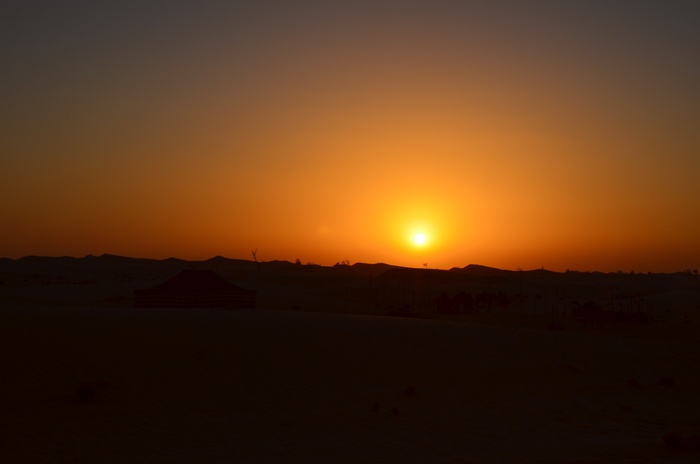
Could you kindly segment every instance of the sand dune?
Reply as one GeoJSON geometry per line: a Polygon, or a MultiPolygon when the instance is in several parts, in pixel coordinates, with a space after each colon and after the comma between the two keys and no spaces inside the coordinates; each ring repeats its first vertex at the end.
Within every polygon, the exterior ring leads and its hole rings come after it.
{"type": "Polygon", "coordinates": [[[0,311],[3,367],[1,433],[3,462],[417,462],[637,462],[664,461],[693,462],[700,452],[664,447],[663,435],[673,432],[684,436],[700,432],[699,375],[700,351],[697,337],[638,336],[559,332],[439,321],[273,311],[151,310],[120,308],[7,308],[0,311]]]}

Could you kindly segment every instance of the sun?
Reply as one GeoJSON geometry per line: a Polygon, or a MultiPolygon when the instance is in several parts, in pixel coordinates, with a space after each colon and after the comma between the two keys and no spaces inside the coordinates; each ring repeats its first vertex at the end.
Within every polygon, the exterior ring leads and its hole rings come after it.
{"type": "Polygon", "coordinates": [[[413,241],[415,245],[420,246],[424,245],[426,242],[426,238],[425,234],[421,233],[416,233],[413,238],[413,241]]]}

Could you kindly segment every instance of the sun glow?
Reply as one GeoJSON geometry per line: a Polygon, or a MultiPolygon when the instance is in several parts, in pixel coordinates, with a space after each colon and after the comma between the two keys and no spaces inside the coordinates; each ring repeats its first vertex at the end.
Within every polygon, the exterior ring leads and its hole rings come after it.
{"type": "Polygon", "coordinates": [[[421,246],[425,244],[427,239],[424,233],[416,233],[413,238],[414,245],[421,246]]]}

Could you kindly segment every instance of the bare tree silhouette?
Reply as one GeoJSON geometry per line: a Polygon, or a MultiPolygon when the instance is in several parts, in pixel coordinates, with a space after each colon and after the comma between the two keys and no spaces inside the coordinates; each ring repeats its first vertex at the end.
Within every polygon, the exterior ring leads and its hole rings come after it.
{"type": "Polygon", "coordinates": [[[253,259],[257,266],[258,272],[260,272],[260,264],[258,260],[257,261],[257,256],[258,248],[255,248],[251,253],[253,257],[253,259]]]}

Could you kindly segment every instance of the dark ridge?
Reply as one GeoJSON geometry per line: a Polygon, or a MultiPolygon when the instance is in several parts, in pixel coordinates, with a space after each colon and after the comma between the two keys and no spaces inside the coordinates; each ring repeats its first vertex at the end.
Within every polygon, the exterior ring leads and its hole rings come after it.
{"type": "Polygon", "coordinates": [[[542,268],[540,269],[536,269],[527,271],[523,271],[525,272],[532,275],[552,275],[561,274],[561,273],[554,271],[549,270],[542,268]]]}
{"type": "Polygon", "coordinates": [[[265,261],[260,264],[279,265],[281,265],[285,266],[290,265],[297,265],[287,260],[272,260],[270,261],[265,261]]]}
{"type": "Polygon", "coordinates": [[[147,263],[153,263],[157,262],[157,260],[145,258],[135,258],[118,255],[108,254],[106,253],[98,256],[88,255],[79,261],[95,261],[99,263],[108,264],[124,264],[147,263]]]}
{"type": "MultiPolygon", "coordinates": [[[[142,258],[132,258],[119,255],[105,253],[95,258],[103,260],[112,260],[127,261],[137,259],[144,259],[142,258]]],[[[86,258],[91,257],[89,254],[86,258]]]]}
{"type": "Polygon", "coordinates": [[[423,279],[428,278],[432,281],[449,282],[459,281],[466,277],[462,274],[457,274],[447,270],[429,269],[412,268],[396,267],[392,267],[379,275],[379,277],[390,280],[415,279],[423,279]]]}
{"type": "Polygon", "coordinates": [[[392,268],[381,274],[379,278],[391,282],[428,282],[432,285],[462,285],[477,284],[487,286],[501,286],[511,284],[516,271],[509,271],[477,265],[470,265],[468,270],[464,269],[458,270],[421,269],[419,268],[392,268]]]}
{"type": "Polygon", "coordinates": [[[476,276],[480,276],[484,277],[489,276],[506,276],[512,274],[513,271],[504,270],[487,266],[475,264],[470,264],[461,269],[461,272],[471,275],[476,276]]]}
{"type": "Polygon", "coordinates": [[[213,266],[220,268],[238,268],[242,266],[251,266],[255,264],[253,261],[238,259],[228,258],[218,255],[201,262],[213,266]]]}
{"type": "Polygon", "coordinates": [[[399,266],[396,266],[384,263],[368,264],[370,263],[356,263],[350,266],[357,270],[366,270],[380,272],[384,272],[387,270],[396,268],[399,266]]]}
{"type": "Polygon", "coordinates": [[[78,258],[69,256],[43,256],[29,255],[20,258],[15,261],[20,262],[32,262],[30,263],[39,262],[47,262],[70,261],[76,261],[82,258],[78,258]]]}
{"type": "MultiPolygon", "coordinates": [[[[296,269],[302,266],[284,260],[275,260],[271,261],[267,261],[257,264],[260,266],[266,271],[278,272],[287,271],[291,271],[296,269]]],[[[255,264],[254,262],[250,261],[251,264],[255,264]]]]}

